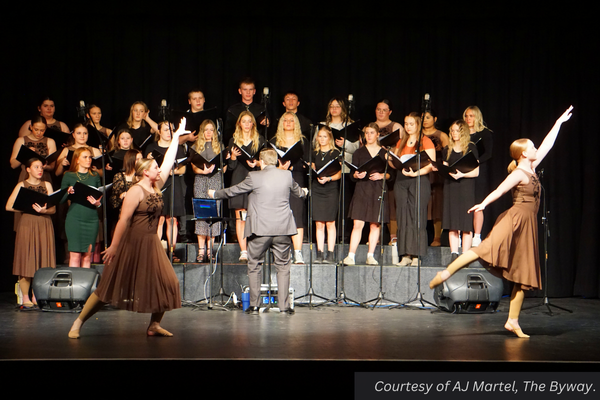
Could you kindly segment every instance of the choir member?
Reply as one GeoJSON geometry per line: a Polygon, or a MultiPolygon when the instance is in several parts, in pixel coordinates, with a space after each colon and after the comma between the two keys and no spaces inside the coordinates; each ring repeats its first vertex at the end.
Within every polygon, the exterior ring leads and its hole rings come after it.
{"type": "MultiPolygon", "coordinates": [[[[355,265],[355,254],[361,239],[363,228],[367,221],[370,225],[368,249],[366,264],[371,265],[379,265],[373,255],[380,236],[381,224],[389,222],[389,216],[382,198],[383,188],[383,179],[389,179],[390,175],[384,171],[376,171],[369,174],[365,171],[361,172],[355,171],[351,177],[356,180],[355,191],[348,212],[350,218],[354,220],[349,246],[349,253],[342,263],[346,265],[355,265]]],[[[365,145],[354,151],[352,165],[361,166],[374,157],[379,157],[385,162],[387,158],[387,151],[379,145],[379,126],[375,123],[370,123],[364,129],[365,145]]]]}
{"type": "MultiPolygon", "coordinates": [[[[441,242],[443,207],[443,189],[444,185],[443,178],[436,174],[430,174],[431,192],[431,197],[428,206],[428,220],[433,221],[433,240],[430,245],[434,247],[440,246],[441,242]]],[[[431,110],[423,114],[423,134],[431,139],[434,144],[436,151],[436,159],[440,160],[443,147],[448,146],[449,138],[447,134],[437,129],[436,124],[438,118],[435,110],[431,110]]]]}
{"type": "MultiPolygon", "coordinates": [[[[398,254],[403,256],[398,265],[418,265],[418,256],[426,256],[427,248],[426,223],[427,219],[427,207],[430,195],[430,183],[428,175],[432,170],[433,166],[429,164],[414,172],[411,167],[408,171],[404,168],[396,173],[396,179],[394,187],[394,193],[396,201],[397,219],[398,226],[397,243],[398,254]],[[417,210],[420,216],[417,221],[417,210]],[[420,178],[420,185],[417,183],[420,178]],[[420,192],[417,191],[420,186],[420,192]]],[[[416,155],[417,152],[425,151],[432,161],[436,160],[435,148],[432,141],[426,136],[420,137],[421,129],[421,116],[414,112],[406,116],[404,122],[404,127],[406,134],[397,144],[394,153],[403,160],[416,155]]]]}
{"type": "MultiPolygon", "coordinates": [[[[48,128],[63,132],[64,133],[69,133],[70,130],[66,124],[54,118],[55,110],[55,105],[54,101],[46,96],[38,106],[38,111],[45,121],[48,128]]],[[[20,129],[19,134],[19,138],[30,134],[30,128],[32,124],[32,120],[25,122],[20,129]]]]}
{"type": "MultiPolygon", "coordinates": [[[[270,141],[279,150],[284,152],[299,142],[301,146],[305,149],[303,154],[308,154],[309,148],[309,142],[303,134],[301,128],[299,120],[296,114],[292,112],[285,112],[279,121],[277,131],[275,137],[270,141]]],[[[297,230],[297,234],[292,236],[292,242],[294,250],[294,263],[299,264],[303,264],[302,246],[304,233],[307,223],[306,203],[304,198],[300,198],[290,195],[290,207],[292,211],[297,230]]],[[[278,164],[278,168],[291,171],[294,181],[301,187],[306,188],[306,165],[302,157],[292,164],[289,161],[283,165],[279,159],[278,164]]]]}
{"type": "MultiPolygon", "coordinates": [[[[91,204],[85,205],[74,202],[70,202],[65,222],[65,231],[68,243],[69,259],[69,266],[74,267],[90,268],[92,256],[98,235],[99,227],[98,213],[96,208],[101,206],[101,197],[88,196],[87,201],[91,204]]],[[[80,147],[75,150],[69,169],[63,176],[61,188],[68,188],[68,194],[75,193],[74,187],[77,182],[97,188],[102,184],[99,175],[91,169],[92,159],[92,150],[86,147],[80,147]]],[[[68,197],[66,195],[62,202],[67,201],[68,197]]]]}
{"type": "MultiPolygon", "coordinates": [[[[450,174],[450,178],[445,178],[443,205],[443,229],[448,230],[452,261],[458,257],[459,236],[462,240],[462,252],[464,253],[471,248],[473,221],[472,215],[467,212],[474,203],[475,187],[475,179],[479,173],[479,166],[472,170],[465,173],[458,171],[450,174]]],[[[464,120],[454,121],[450,128],[449,145],[442,150],[442,158],[438,161],[443,161],[444,165],[451,165],[469,152],[473,153],[477,159],[478,154],[476,146],[470,141],[471,137],[468,126],[464,120]]]]}
{"type": "MultiPolygon", "coordinates": [[[[475,202],[481,202],[489,191],[489,170],[487,161],[492,157],[493,145],[493,138],[492,131],[488,129],[484,122],[481,110],[476,106],[468,106],[463,114],[463,118],[467,123],[469,127],[471,135],[471,141],[476,144],[479,150],[480,171],[476,180],[475,202]]],[[[472,242],[472,247],[477,247],[481,241],[481,232],[483,227],[484,219],[483,211],[475,211],[473,216],[474,224],[474,234],[472,242]]]]}
{"type": "Polygon", "coordinates": [[[315,173],[332,161],[339,164],[340,152],[334,145],[334,139],[331,130],[327,127],[322,126],[317,133],[317,138],[312,158],[313,180],[311,188],[312,220],[315,221],[316,231],[317,253],[315,263],[335,263],[336,221],[338,216],[339,204],[339,181],[341,178],[341,167],[336,173],[318,176],[315,173]],[[327,233],[327,253],[324,257],[325,229],[327,233]]]}
{"type": "Polygon", "coordinates": [[[50,182],[42,180],[44,169],[43,163],[37,159],[30,159],[25,167],[28,174],[27,179],[20,181],[15,187],[6,204],[6,210],[21,214],[16,231],[15,245],[13,263],[13,274],[18,276],[19,288],[22,294],[22,299],[21,303],[23,308],[32,308],[36,303],[35,296],[30,296],[30,288],[35,272],[41,268],[55,268],[56,264],[54,233],[50,215],[55,213],[55,207],[50,207],[46,204],[33,204],[30,212],[21,212],[13,208],[16,199],[21,188],[25,188],[46,194],[50,194],[53,190],[50,182]]]}
{"type": "MultiPolygon", "coordinates": [[[[57,151],[55,142],[53,139],[45,137],[45,133],[47,129],[46,120],[43,116],[35,116],[27,128],[29,133],[21,136],[15,140],[10,160],[10,164],[13,169],[21,167],[22,170],[18,179],[19,182],[25,180],[29,175],[26,170],[26,167],[21,165],[21,163],[16,159],[23,144],[41,156],[47,156],[57,151]]],[[[43,181],[52,182],[50,171],[54,171],[55,162],[43,164],[44,173],[42,179],[43,181]]]]}
{"type": "MultiPolygon", "coordinates": [[[[223,144],[219,140],[215,123],[210,120],[205,120],[201,124],[197,138],[192,148],[206,160],[211,160],[222,152],[224,148],[223,144]]],[[[191,165],[195,175],[194,186],[194,198],[200,198],[209,199],[208,190],[218,190],[222,188],[222,176],[218,171],[218,167],[215,163],[209,167],[203,164],[202,168],[192,163],[191,165]]],[[[211,243],[215,237],[220,236],[222,232],[221,221],[210,225],[207,221],[195,220],[195,232],[198,242],[198,250],[197,261],[201,263],[205,261],[205,257],[209,259],[213,255],[208,253],[211,243]]],[[[220,210],[221,203],[219,200],[216,207],[220,210]]]]}
{"type": "MultiPolygon", "coordinates": [[[[231,187],[243,181],[247,176],[249,171],[256,170],[258,163],[257,159],[259,151],[263,148],[265,141],[263,137],[259,135],[254,116],[250,111],[242,111],[239,115],[233,136],[229,142],[228,147],[231,151],[231,156],[228,163],[228,167],[231,172],[231,187]],[[242,162],[238,162],[238,157],[242,156],[242,149],[253,158],[249,160],[244,158],[242,162]]],[[[247,193],[229,199],[229,208],[234,210],[236,221],[235,228],[239,246],[240,246],[240,261],[248,261],[246,242],[244,237],[245,217],[248,205],[247,193]]]]}

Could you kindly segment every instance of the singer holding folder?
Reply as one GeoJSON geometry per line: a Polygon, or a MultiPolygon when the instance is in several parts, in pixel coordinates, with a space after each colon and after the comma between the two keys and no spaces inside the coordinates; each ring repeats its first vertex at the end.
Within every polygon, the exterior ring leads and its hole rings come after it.
{"type": "MultiPolygon", "coordinates": [[[[458,170],[453,171],[445,178],[443,196],[443,221],[442,228],[448,231],[452,261],[458,257],[459,233],[462,240],[462,253],[468,251],[471,247],[473,224],[473,216],[467,212],[475,201],[475,179],[479,173],[479,166],[470,171],[462,172],[458,170]]],[[[469,152],[478,157],[476,145],[470,141],[471,137],[468,125],[464,120],[458,120],[451,125],[450,130],[449,145],[442,150],[443,165],[453,165],[469,152]]]]}
{"type": "MultiPolygon", "coordinates": [[[[394,188],[394,192],[396,203],[397,222],[398,226],[397,243],[398,254],[403,256],[398,265],[418,265],[418,255],[426,256],[428,244],[426,231],[427,215],[427,209],[431,190],[428,174],[432,171],[433,165],[429,164],[416,171],[403,169],[397,172],[394,188]],[[420,218],[417,222],[417,200],[419,200],[420,218]],[[417,192],[418,186],[418,179],[421,179],[420,186],[420,193],[417,192]]],[[[431,160],[435,161],[436,154],[433,142],[425,136],[420,137],[421,131],[421,118],[419,113],[413,112],[405,117],[404,124],[406,135],[397,143],[394,153],[401,158],[406,157],[417,157],[417,151],[425,151],[431,160]],[[416,147],[419,142],[420,148],[416,147]]],[[[389,164],[394,168],[393,163],[389,164]]]]}
{"type": "Polygon", "coordinates": [[[312,211],[312,219],[315,223],[316,231],[317,252],[315,263],[335,263],[336,222],[339,208],[339,181],[341,177],[340,151],[335,148],[333,135],[330,128],[321,126],[317,134],[317,139],[312,156],[313,180],[311,189],[312,211]],[[325,228],[327,232],[327,255],[324,251],[325,235],[325,228]],[[318,174],[322,168],[326,169],[318,174]]]}
{"type": "MultiPolygon", "coordinates": [[[[235,130],[228,146],[231,150],[231,156],[228,163],[228,167],[231,172],[231,185],[235,185],[244,181],[249,172],[256,169],[258,165],[258,152],[263,148],[265,141],[263,137],[259,135],[254,116],[250,111],[242,111],[239,115],[238,119],[235,125],[235,130]]],[[[246,245],[246,239],[244,235],[245,223],[245,215],[248,205],[248,195],[244,193],[229,199],[229,208],[234,210],[236,221],[235,226],[236,234],[240,248],[240,254],[239,261],[248,261],[248,257],[246,245]]]]}
{"type": "MultiPolygon", "coordinates": [[[[200,126],[196,141],[191,148],[206,160],[211,160],[218,156],[223,150],[224,146],[219,140],[215,123],[210,120],[204,120],[200,126]]],[[[207,164],[197,165],[192,158],[191,166],[195,175],[194,186],[194,198],[210,198],[207,191],[211,189],[216,190],[221,188],[222,184],[221,177],[218,171],[220,167],[216,164],[208,165],[207,164]]],[[[211,248],[209,240],[214,240],[214,237],[220,236],[222,231],[221,222],[210,224],[207,221],[195,220],[195,232],[198,242],[198,249],[197,262],[206,262],[205,257],[209,259],[213,256],[207,254],[207,249],[211,248]]],[[[220,202],[218,202],[217,209],[220,210],[220,202]]]]}
{"type": "MultiPolygon", "coordinates": [[[[342,261],[346,265],[355,265],[355,254],[361,239],[365,222],[370,223],[369,242],[366,264],[371,265],[379,265],[373,255],[380,236],[381,223],[389,223],[389,215],[386,205],[383,203],[383,220],[380,220],[382,185],[387,151],[378,144],[379,132],[379,126],[375,123],[371,123],[364,128],[365,140],[365,145],[354,152],[352,159],[354,165],[360,166],[377,157],[381,158],[383,168],[378,168],[369,172],[365,171],[359,172],[358,170],[353,172],[351,178],[356,181],[354,193],[348,211],[348,215],[354,222],[350,239],[348,256],[342,261]]],[[[387,173],[384,179],[389,179],[391,174],[387,173]]]]}
{"type": "MultiPolygon", "coordinates": [[[[96,208],[101,205],[101,197],[86,196],[88,197],[80,202],[71,201],[65,221],[65,231],[68,243],[69,259],[69,267],[91,268],[91,259],[94,249],[99,229],[99,218],[96,208]]],[[[64,174],[60,188],[67,188],[69,196],[76,193],[74,187],[77,182],[97,188],[102,184],[99,175],[91,170],[92,158],[92,151],[86,147],[82,147],[75,150],[69,171],[64,174]]],[[[67,201],[69,197],[65,196],[61,202],[67,201]]]]}
{"type": "MultiPolygon", "coordinates": [[[[16,139],[10,159],[10,164],[13,169],[20,167],[22,168],[18,181],[20,182],[26,179],[29,175],[26,170],[26,166],[21,163],[18,159],[19,151],[23,145],[29,148],[41,156],[46,157],[56,152],[56,145],[54,140],[44,136],[47,129],[46,120],[41,116],[35,116],[31,121],[28,133],[16,139]]],[[[52,182],[50,171],[54,170],[54,162],[43,164],[44,173],[42,179],[43,181],[52,182]]]]}
{"type": "Polygon", "coordinates": [[[15,247],[13,265],[13,274],[19,277],[19,287],[22,293],[22,307],[31,309],[36,303],[35,298],[29,295],[32,280],[36,271],[41,268],[55,268],[56,263],[54,233],[52,221],[49,215],[55,213],[55,206],[49,207],[45,204],[32,204],[30,212],[20,212],[13,207],[20,190],[24,188],[49,195],[52,191],[52,186],[50,182],[41,180],[44,173],[44,165],[40,160],[32,159],[25,166],[29,178],[18,183],[7,201],[6,210],[22,214],[16,229],[15,247]]]}

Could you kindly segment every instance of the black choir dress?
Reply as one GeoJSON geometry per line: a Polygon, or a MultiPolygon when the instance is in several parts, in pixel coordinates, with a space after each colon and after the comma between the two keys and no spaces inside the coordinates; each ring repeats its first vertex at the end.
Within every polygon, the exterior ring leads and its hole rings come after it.
{"type": "MultiPolygon", "coordinates": [[[[476,178],[463,178],[456,180],[450,178],[446,178],[444,184],[444,189],[443,194],[444,198],[443,219],[442,227],[446,230],[456,230],[464,232],[472,232],[473,228],[473,215],[466,212],[475,204],[475,188],[476,178]]],[[[446,146],[442,153],[443,157],[441,161],[447,161],[450,166],[464,155],[462,152],[456,152],[446,146]],[[451,152],[450,158],[447,159],[448,150],[451,152]]],[[[469,150],[477,157],[477,148],[473,143],[469,143],[469,150]]]]}
{"type": "MultiPolygon", "coordinates": [[[[382,181],[371,181],[367,175],[363,180],[356,180],[354,192],[348,211],[350,219],[363,221],[371,223],[389,223],[389,214],[388,209],[384,204],[383,211],[383,220],[380,222],[380,199],[382,191],[382,181]]],[[[353,153],[352,164],[356,166],[361,166],[372,158],[371,155],[366,147],[361,147],[353,153]]],[[[380,157],[385,160],[386,150],[381,148],[375,157],[380,157]]],[[[384,199],[387,198],[387,190],[386,195],[384,199]]]]}
{"type": "MultiPolygon", "coordinates": [[[[231,174],[231,179],[230,186],[233,186],[243,181],[251,170],[259,170],[258,166],[253,169],[250,168],[245,161],[241,162],[237,160],[232,160],[231,157],[228,161],[228,170],[231,174]]],[[[243,194],[238,196],[233,197],[228,200],[228,207],[233,210],[242,209],[247,209],[248,205],[248,201],[247,194],[243,194]]],[[[242,147],[242,149],[252,156],[256,155],[263,147],[265,142],[263,137],[259,135],[259,142],[257,152],[252,152],[253,142],[251,142],[247,145],[242,147]]],[[[228,148],[232,149],[235,145],[233,138],[229,141],[228,148]]]]}
{"type": "MultiPolygon", "coordinates": [[[[306,198],[300,198],[290,195],[290,207],[294,216],[297,229],[304,229],[307,225],[307,215],[306,198]]],[[[298,159],[300,160],[289,166],[294,180],[300,187],[306,187],[306,182],[307,168],[302,158],[298,159]]],[[[278,150],[285,152],[290,148],[284,147],[278,147],[278,150]]],[[[308,145],[308,140],[304,139],[303,144],[305,148],[308,145]]],[[[275,144],[275,138],[271,139],[271,143],[275,144]]],[[[308,154],[306,148],[304,154],[308,154]]]]}
{"type": "MultiPolygon", "coordinates": [[[[328,182],[321,184],[317,181],[317,175],[313,170],[313,178],[311,190],[312,208],[312,220],[322,222],[336,221],[338,217],[339,203],[339,180],[328,182]]],[[[331,160],[339,158],[340,154],[339,150],[335,149],[326,152],[317,151],[313,153],[312,160],[317,171],[324,166],[331,160]]]]}

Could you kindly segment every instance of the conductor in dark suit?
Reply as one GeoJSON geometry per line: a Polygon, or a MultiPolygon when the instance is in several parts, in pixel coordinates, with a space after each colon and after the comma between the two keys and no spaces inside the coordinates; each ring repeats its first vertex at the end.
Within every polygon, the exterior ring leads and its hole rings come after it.
{"type": "Polygon", "coordinates": [[[289,295],[291,236],[297,234],[297,230],[289,203],[290,195],[298,197],[305,197],[306,193],[293,179],[290,171],[276,168],[278,159],[276,151],[272,149],[263,149],[259,156],[260,171],[250,172],[244,181],[232,187],[208,192],[211,197],[218,199],[230,198],[248,192],[248,207],[244,235],[248,242],[248,272],[250,292],[250,306],[245,312],[250,313],[258,313],[260,288],[262,281],[262,267],[261,263],[267,249],[271,248],[277,275],[278,291],[278,305],[281,312],[293,313],[290,303],[289,295]]]}

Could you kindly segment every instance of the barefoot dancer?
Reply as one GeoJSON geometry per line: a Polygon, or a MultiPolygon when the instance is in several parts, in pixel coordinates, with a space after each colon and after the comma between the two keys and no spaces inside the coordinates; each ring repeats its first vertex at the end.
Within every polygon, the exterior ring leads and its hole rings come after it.
{"type": "Polygon", "coordinates": [[[102,253],[105,266],[98,288],[87,301],[81,313],[73,324],[68,336],[74,339],[79,338],[81,325],[107,303],[126,310],[152,314],[150,324],[147,329],[147,336],[173,336],[159,325],[165,311],[182,307],[178,280],[156,234],[157,224],[163,205],[160,189],[168,177],[176,155],[179,135],[186,133],[184,117],[165,155],[160,169],[155,160],[142,158],[136,165],[136,173],[137,183],[130,188],[124,199],[121,212],[110,248],[102,253]]]}
{"type": "Polygon", "coordinates": [[[504,328],[514,333],[519,337],[525,338],[530,337],[523,333],[519,325],[518,320],[524,297],[524,290],[541,289],[540,270],[537,243],[537,213],[539,206],[540,185],[535,170],[553,146],[562,124],[571,118],[572,105],[566,110],[546,136],[538,150],[529,139],[519,139],[512,143],[510,150],[513,161],[509,166],[509,176],[491,193],[485,198],[483,202],[472,207],[468,212],[481,211],[511,189],[513,196],[513,206],[498,217],[494,227],[487,237],[477,248],[473,248],[462,255],[449,265],[446,270],[439,272],[429,285],[432,289],[442,283],[458,270],[480,258],[487,264],[499,269],[491,272],[501,272],[502,276],[514,284],[511,296],[508,319],[504,328]]]}

